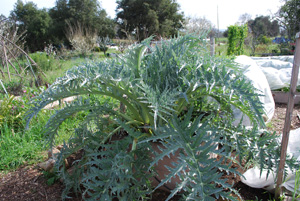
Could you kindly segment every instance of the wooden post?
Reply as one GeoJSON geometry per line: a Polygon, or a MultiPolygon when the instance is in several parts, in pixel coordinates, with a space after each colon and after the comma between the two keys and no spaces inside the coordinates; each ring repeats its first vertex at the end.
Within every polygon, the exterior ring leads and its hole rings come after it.
{"type": "Polygon", "coordinates": [[[291,124],[291,120],[293,111],[295,95],[296,91],[298,77],[299,73],[300,57],[300,33],[299,31],[296,35],[296,47],[294,55],[294,60],[293,65],[291,82],[290,87],[288,103],[286,113],[285,121],[282,138],[281,145],[281,153],[279,166],[277,174],[277,180],[275,192],[275,197],[276,201],[280,201],[281,190],[281,186],[283,179],[285,162],[286,160],[286,154],[289,137],[289,135],[291,124]]]}
{"type": "Polygon", "coordinates": [[[213,56],[214,56],[215,50],[215,39],[212,35],[210,38],[210,55],[213,56]]]}

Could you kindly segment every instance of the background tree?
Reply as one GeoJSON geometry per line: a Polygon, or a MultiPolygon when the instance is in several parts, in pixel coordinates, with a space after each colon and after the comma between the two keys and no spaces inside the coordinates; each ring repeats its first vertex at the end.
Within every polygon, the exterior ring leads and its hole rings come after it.
{"type": "Polygon", "coordinates": [[[212,31],[213,27],[214,27],[211,21],[210,21],[204,17],[198,17],[194,16],[196,17],[190,17],[186,18],[184,26],[185,31],[188,33],[194,33],[199,34],[204,32],[208,32],[212,31]]]}
{"type": "Polygon", "coordinates": [[[281,7],[278,13],[278,20],[279,20],[281,25],[286,31],[289,39],[291,39],[295,37],[296,33],[300,31],[300,1],[298,0],[287,0],[285,4],[281,7]]]}
{"type": "Polygon", "coordinates": [[[18,0],[14,7],[14,9],[9,16],[16,21],[19,26],[19,33],[26,31],[25,48],[27,48],[31,51],[35,51],[44,49],[45,43],[48,43],[50,39],[49,34],[49,29],[52,24],[52,21],[46,9],[38,9],[36,4],[32,2],[28,2],[24,4],[22,0],[18,0]]]}
{"type": "Polygon", "coordinates": [[[92,30],[90,30],[86,28],[81,24],[78,21],[77,24],[71,24],[71,23],[67,21],[67,26],[68,26],[66,30],[66,36],[69,41],[74,49],[75,50],[81,54],[83,56],[85,56],[95,47],[97,38],[97,34],[92,30]]]}
{"type": "Polygon", "coordinates": [[[252,17],[251,14],[247,13],[245,13],[239,16],[239,22],[240,24],[244,24],[251,20],[252,17]]]}
{"type": "Polygon", "coordinates": [[[273,37],[278,35],[279,33],[279,25],[277,20],[273,20],[272,22],[269,16],[259,16],[254,19],[255,20],[250,20],[248,21],[248,25],[251,33],[252,31],[257,38],[262,35],[264,36],[273,37]]]}
{"type": "Polygon", "coordinates": [[[49,10],[49,13],[53,20],[55,26],[52,30],[52,34],[55,38],[55,43],[60,43],[66,41],[65,31],[67,26],[67,21],[71,24],[75,24],[79,23],[84,26],[85,29],[95,30],[96,34],[99,36],[106,37],[104,36],[114,37],[115,33],[114,28],[115,28],[115,24],[113,20],[107,17],[107,14],[105,10],[101,8],[100,3],[96,0],[57,0],[55,7],[49,10]]]}
{"type": "Polygon", "coordinates": [[[166,36],[175,35],[182,26],[184,19],[183,13],[178,12],[180,7],[178,3],[174,0],[117,0],[117,15],[116,19],[120,26],[119,33],[122,34],[122,32],[128,32],[135,35],[138,40],[142,40],[153,34],[165,37],[166,36]]]}
{"type": "Polygon", "coordinates": [[[269,16],[259,16],[254,19],[255,20],[250,20],[248,21],[249,33],[249,41],[252,52],[251,54],[254,55],[256,50],[257,45],[261,43],[265,43],[267,37],[274,37],[278,35],[280,33],[279,28],[279,24],[277,20],[273,20],[272,22],[269,16]]]}

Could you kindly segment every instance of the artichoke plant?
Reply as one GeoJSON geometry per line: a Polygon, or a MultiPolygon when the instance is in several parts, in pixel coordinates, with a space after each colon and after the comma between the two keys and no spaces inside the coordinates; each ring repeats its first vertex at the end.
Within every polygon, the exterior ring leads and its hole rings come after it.
{"type": "Polygon", "coordinates": [[[63,121],[75,113],[84,111],[88,113],[71,138],[65,143],[55,167],[64,180],[66,188],[63,195],[65,199],[70,191],[80,192],[84,200],[112,200],[116,197],[120,200],[145,200],[150,198],[152,193],[151,178],[157,176],[154,166],[166,156],[179,152],[177,161],[166,167],[170,173],[160,180],[159,188],[176,177],[180,178],[167,200],[180,193],[185,200],[214,200],[220,197],[232,200],[231,193],[239,194],[222,177],[223,173],[241,174],[231,167],[232,161],[241,166],[241,162],[257,165],[262,169],[272,170],[277,164],[278,146],[274,136],[266,132],[261,136],[261,129],[265,126],[262,116],[264,112],[256,90],[238,69],[232,58],[228,58],[211,56],[206,48],[205,36],[184,35],[172,38],[153,45],[151,37],[129,48],[127,52],[119,57],[98,62],[91,61],[68,70],[65,76],[57,79],[48,89],[31,101],[32,106],[27,115],[27,123],[44,107],[51,102],[72,96],[79,96],[76,100],[60,109],[49,120],[44,129],[45,136],[50,147],[54,146],[58,128],[63,121]],[[241,124],[234,125],[233,108],[237,109],[250,119],[252,125],[250,130],[241,124]],[[64,162],[70,155],[80,151],[82,157],[73,164],[75,168],[71,173],[67,171],[64,162]],[[156,152],[151,145],[154,141],[161,143],[160,150],[156,152]],[[116,103],[123,105],[125,110],[116,109],[116,103]],[[97,97],[110,97],[105,103],[97,97]],[[210,157],[213,153],[219,157],[210,157]]]}

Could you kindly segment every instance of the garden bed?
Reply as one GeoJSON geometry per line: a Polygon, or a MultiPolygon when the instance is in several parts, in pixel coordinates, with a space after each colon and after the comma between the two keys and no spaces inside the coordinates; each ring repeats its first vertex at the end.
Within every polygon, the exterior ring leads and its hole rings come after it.
{"type": "MultiPolygon", "coordinates": [[[[289,92],[279,91],[272,91],[272,93],[275,103],[279,103],[286,104],[288,103],[289,92]]],[[[300,104],[300,92],[296,92],[294,102],[294,104],[300,104]]]]}
{"type": "MultiPolygon", "coordinates": [[[[13,200],[33,201],[38,200],[61,200],[61,194],[64,188],[62,183],[57,182],[52,185],[51,186],[47,185],[47,179],[43,173],[43,172],[38,169],[34,166],[24,166],[16,171],[9,173],[5,175],[0,175],[0,201],[13,200]]],[[[232,175],[227,175],[228,180],[235,183],[235,189],[238,189],[244,200],[257,200],[256,197],[260,200],[266,200],[271,199],[272,195],[261,189],[255,189],[247,186],[241,182],[239,177],[235,177],[232,175]]],[[[275,114],[272,120],[268,125],[269,131],[275,131],[279,135],[282,131],[284,123],[286,108],[286,104],[276,104],[275,114]]],[[[291,125],[292,129],[300,128],[300,122],[297,116],[298,113],[300,113],[300,107],[298,104],[294,109],[291,125]]],[[[153,201],[161,201],[166,199],[169,193],[159,190],[158,190],[153,193],[152,198],[153,201]]],[[[68,200],[78,201],[82,199],[76,198],[74,194],[74,198],[68,200]]],[[[179,200],[179,196],[170,199],[174,201],[179,200]]]]}

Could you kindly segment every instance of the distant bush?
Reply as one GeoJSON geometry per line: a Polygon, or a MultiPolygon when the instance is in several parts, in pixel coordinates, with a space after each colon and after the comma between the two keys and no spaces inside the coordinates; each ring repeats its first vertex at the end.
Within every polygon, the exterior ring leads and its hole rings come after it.
{"type": "Polygon", "coordinates": [[[97,47],[99,46],[95,47],[94,48],[94,52],[105,52],[109,49],[108,48],[107,46],[103,46],[97,47]]]}
{"type": "Polygon", "coordinates": [[[260,36],[259,39],[258,39],[261,44],[267,44],[265,45],[270,44],[272,43],[272,42],[271,38],[268,37],[264,35],[265,36],[260,36]]]}
{"type": "MultiPolygon", "coordinates": [[[[37,64],[39,68],[43,71],[48,71],[53,70],[58,68],[59,64],[58,60],[55,59],[54,55],[48,55],[47,53],[43,52],[38,52],[30,54],[30,56],[37,64]]],[[[34,71],[37,72],[37,68],[36,66],[32,66],[34,71]]]]}
{"type": "Polygon", "coordinates": [[[108,49],[108,47],[106,46],[100,46],[100,50],[103,52],[106,52],[108,49]]]}
{"type": "Polygon", "coordinates": [[[99,47],[94,47],[94,52],[101,52],[101,48],[99,47]]]}

